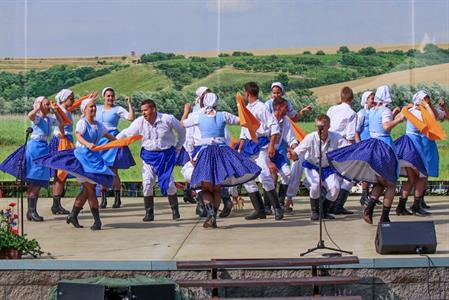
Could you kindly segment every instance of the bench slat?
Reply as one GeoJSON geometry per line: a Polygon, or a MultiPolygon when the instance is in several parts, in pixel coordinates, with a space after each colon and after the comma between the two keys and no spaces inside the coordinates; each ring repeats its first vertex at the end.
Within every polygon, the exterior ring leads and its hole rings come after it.
{"type": "Polygon", "coordinates": [[[219,259],[196,261],[181,261],[177,262],[177,269],[182,270],[196,270],[218,268],[260,268],[267,267],[271,268],[290,267],[316,266],[325,265],[357,264],[360,260],[355,256],[349,256],[347,257],[323,258],[281,258],[245,259],[219,259]]]}
{"type": "Polygon", "coordinates": [[[340,285],[357,283],[361,281],[361,277],[350,276],[325,276],[321,277],[288,278],[278,278],[256,279],[232,279],[198,280],[177,280],[177,284],[182,287],[197,287],[210,288],[233,287],[267,286],[283,286],[320,285],[340,285]]]}
{"type": "Polygon", "coordinates": [[[232,300],[258,300],[262,299],[271,300],[277,299],[288,300],[341,300],[360,300],[364,299],[360,296],[319,296],[315,297],[309,296],[306,296],[302,297],[262,297],[240,298],[225,298],[213,297],[208,299],[212,299],[215,300],[221,299],[232,300]]]}

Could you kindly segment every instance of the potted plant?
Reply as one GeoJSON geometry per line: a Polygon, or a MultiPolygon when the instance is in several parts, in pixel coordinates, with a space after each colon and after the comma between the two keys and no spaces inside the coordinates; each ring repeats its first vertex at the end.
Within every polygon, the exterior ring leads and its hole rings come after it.
{"type": "Polygon", "coordinates": [[[19,235],[18,228],[18,216],[13,210],[17,203],[11,202],[6,209],[0,210],[0,259],[20,259],[23,254],[29,254],[35,257],[39,256],[43,253],[38,242],[34,239],[27,239],[25,234],[24,236],[19,235]]]}

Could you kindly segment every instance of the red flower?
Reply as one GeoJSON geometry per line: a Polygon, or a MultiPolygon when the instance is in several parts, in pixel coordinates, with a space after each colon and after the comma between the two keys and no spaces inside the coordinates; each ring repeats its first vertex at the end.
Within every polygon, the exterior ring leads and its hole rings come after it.
{"type": "Polygon", "coordinates": [[[13,218],[16,219],[18,219],[18,214],[14,214],[13,218]]]}
{"type": "Polygon", "coordinates": [[[13,228],[12,230],[11,228],[11,233],[16,234],[14,235],[19,235],[19,233],[18,228],[13,228]]]}
{"type": "Polygon", "coordinates": [[[16,203],[14,202],[10,202],[8,205],[11,207],[15,207],[16,205],[16,203]]]}

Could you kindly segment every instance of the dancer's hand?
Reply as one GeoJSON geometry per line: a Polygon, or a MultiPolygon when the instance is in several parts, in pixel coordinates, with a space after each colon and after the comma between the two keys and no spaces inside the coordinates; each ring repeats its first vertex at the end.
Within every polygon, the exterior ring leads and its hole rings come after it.
{"type": "Polygon", "coordinates": [[[287,156],[289,159],[294,161],[298,160],[298,156],[295,152],[294,150],[290,149],[288,149],[287,156]]]}

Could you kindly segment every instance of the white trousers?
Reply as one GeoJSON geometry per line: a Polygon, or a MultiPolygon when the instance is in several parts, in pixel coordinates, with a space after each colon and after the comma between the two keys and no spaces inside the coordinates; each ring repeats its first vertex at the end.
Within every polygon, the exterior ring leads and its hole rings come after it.
{"type": "MultiPolygon", "coordinates": [[[[304,168],[304,171],[307,182],[306,186],[309,190],[310,198],[315,199],[319,199],[320,195],[320,187],[319,172],[312,169],[304,168]]],[[[337,199],[339,193],[340,187],[340,177],[334,173],[326,178],[322,183],[327,192],[326,197],[327,200],[334,201],[337,199]]]]}
{"type": "MultiPolygon", "coordinates": [[[[263,149],[255,156],[251,158],[262,170],[258,178],[262,185],[264,190],[268,192],[275,189],[275,183],[273,178],[269,170],[268,166],[270,158],[269,158],[267,149],[263,149]]],[[[258,187],[255,180],[251,180],[243,185],[248,193],[252,193],[258,191],[258,187]]]]}
{"type": "Polygon", "coordinates": [[[302,162],[303,164],[303,158],[300,158],[292,163],[290,180],[288,184],[287,197],[293,197],[297,195],[300,186],[303,169],[302,162]]]}
{"type": "MultiPolygon", "coordinates": [[[[151,165],[147,164],[143,161],[142,171],[143,181],[143,192],[144,196],[153,196],[155,183],[156,183],[156,178],[157,176],[156,171],[151,165]]],[[[174,181],[173,175],[171,175],[167,194],[170,195],[175,195],[177,191],[175,186],[174,181]]]]}

